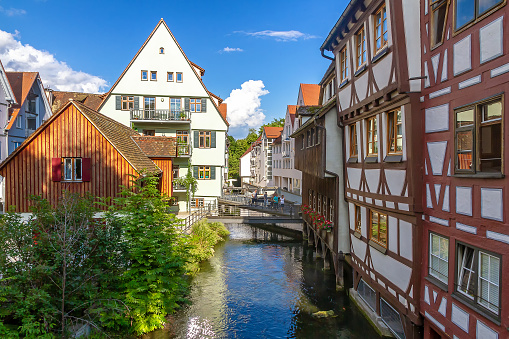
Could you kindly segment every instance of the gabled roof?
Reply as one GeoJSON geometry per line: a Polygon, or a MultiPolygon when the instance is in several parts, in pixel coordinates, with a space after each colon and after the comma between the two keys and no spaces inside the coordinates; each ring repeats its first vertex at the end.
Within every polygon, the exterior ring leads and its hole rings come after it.
{"type": "Polygon", "coordinates": [[[80,102],[90,108],[96,110],[102,101],[102,94],[97,94],[74,92],[56,91],[52,91],[51,94],[53,95],[52,110],[55,113],[59,111],[61,107],[67,104],[70,98],[74,101],[80,102]]]}
{"type": "Polygon", "coordinates": [[[287,105],[287,109],[290,116],[292,126],[293,126],[295,119],[296,112],[298,107],[297,105],[287,105]]]}
{"type": "Polygon", "coordinates": [[[280,134],[273,142],[273,144],[281,144],[282,142],[282,135],[280,134]]]}
{"type": "Polygon", "coordinates": [[[313,84],[300,84],[300,89],[304,103],[305,106],[317,105],[319,104],[320,86],[321,85],[313,84]]]}
{"type": "Polygon", "coordinates": [[[15,96],[17,104],[13,105],[11,108],[10,120],[5,129],[8,130],[12,127],[16,119],[21,107],[25,101],[34,83],[39,76],[38,72],[5,72],[8,78],[11,85],[12,90],[15,96]]]}
{"type": "Polygon", "coordinates": [[[33,84],[36,80],[38,76],[38,72],[5,72],[8,78],[10,83],[18,105],[22,105],[24,102],[33,84]]]}
{"type": "Polygon", "coordinates": [[[3,88],[6,95],[6,99],[7,101],[11,101],[11,104],[17,104],[17,102],[11,86],[2,63],[0,62],[0,86],[3,88]]]}
{"type": "Polygon", "coordinates": [[[132,137],[147,157],[152,158],[161,158],[176,157],[177,141],[177,137],[153,136],[138,136],[140,135],[132,137]]]}
{"type": "Polygon", "coordinates": [[[251,152],[253,148],[253,145],[254,143],[249,146],[249,147],[243,154],[240,158],[244,157],[245,156],[251,152]]]}
{"type": "MultiPolygon", "coordinates": [[[[202,79],[201,75],[204,75],[205,70],[190,61],[178,42],[173,34],[162,17],[160,20],[138,51],[117,80],[110,89],[105,95],[102,102],[97,108],[99,110],[104,104],[108,97],[110,97],[113,90],[117,85],[131,66],[141,52],[157,30],[160,25],[164,25],[170,35],[173,39],[178,48],[196,75],[199,81],[202,85],[205,90],[209,95],[211,101],[219,112],[219,108],[211,97],[211,93],[207,89],[202,79]],[[196,68],[200,69],[200,74],[197,73],[196,68]]],[[[228,123],[225,118],[223,118],[224,122],[228,125],[228,123]]]]}
{"type": "Polygon", "coordinates": [[[225,121],[227,120],[227,105],[226,103],[222,103],[219,105],[219,109],[220,113],[225,121]]]}
{"type": "Polygon", "coordinates": [[[191,65],[198,69],[199,69],[201,76],[204,76],[205,72],[205,69],[204,69],[196,64],[190,61],[191,65]]]}
{"type": "Polygon", "coordinates": [[[281,135],[282,132],[284,128],[282,127],[275,127],[265,126],[264,129],[265,136],[268,138],[276,138],[281,135]]]}
{"type": "Polygon", "coordinates": [[[143,152],[136,142],[131,137],[140,135],[130,128],[100,113],[93,110],[78,102],[70,101],[60,109],[60,111],[54,114],[33,133],[0,164],[0,169],[2,168],[65,111],[69,106],[74,105],[107,140],[138,173],[144,172],[157,174],[162,172],[143,152]]]}

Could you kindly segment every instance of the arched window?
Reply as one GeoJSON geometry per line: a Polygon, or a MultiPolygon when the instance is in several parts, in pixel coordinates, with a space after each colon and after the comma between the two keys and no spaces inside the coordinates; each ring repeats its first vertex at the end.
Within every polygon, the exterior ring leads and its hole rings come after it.
{"type": "Polygon", "coordinates": [[[164,54],[164,48],[162,47],[161,46],[159,50],[160,54],[164,54]]]}

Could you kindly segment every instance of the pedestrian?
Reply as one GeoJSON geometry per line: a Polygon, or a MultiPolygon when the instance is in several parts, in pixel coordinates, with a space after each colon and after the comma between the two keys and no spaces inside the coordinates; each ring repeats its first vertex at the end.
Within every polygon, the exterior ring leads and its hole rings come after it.
{"type": "Polygon", "coordinates": [[[275,192],[273,199],[273,208],[276,209],[278,208],[278,200],[279,200],[277,195],[275,192]]]}
{"type": "Polygon", "coordinates": [[[255,190],[253,194],[252,203],[252,205],[255,205],[257,200],[257,190],[255,190]]]}
{"type": "Polygon", "coordinates": [[[282,197],[281,196],[280,201],[281,211],[284,211],[284,205],[285,199],[283,194],[282,197]]]}
{"type": "Polygon", "coordinates": [[[267,193],[265,190],[264,195],[264,207],[267,207],[268,199],[267,193]]]}

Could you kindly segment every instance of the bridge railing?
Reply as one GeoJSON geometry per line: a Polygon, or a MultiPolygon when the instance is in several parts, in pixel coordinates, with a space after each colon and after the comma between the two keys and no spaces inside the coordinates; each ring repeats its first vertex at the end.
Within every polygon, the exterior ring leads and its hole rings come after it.
{"type": "Polygon", "coordinates": [[[217,206],[215,201],[200,207],[187,216],[183,221],[181,228],[181,232],[188,233],[193,225],[197,222],[207,217],[212,215],[217,214],[217,206]]]}

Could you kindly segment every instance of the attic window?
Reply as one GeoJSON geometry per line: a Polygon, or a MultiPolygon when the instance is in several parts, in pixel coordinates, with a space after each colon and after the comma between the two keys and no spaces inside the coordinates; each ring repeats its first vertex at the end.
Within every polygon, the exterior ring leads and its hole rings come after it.
{"type": "Polygon", "coordinates": [[[159,49],[159,54],[164,54],[164,49],[165,48],[161,47],[159,49]]]}

